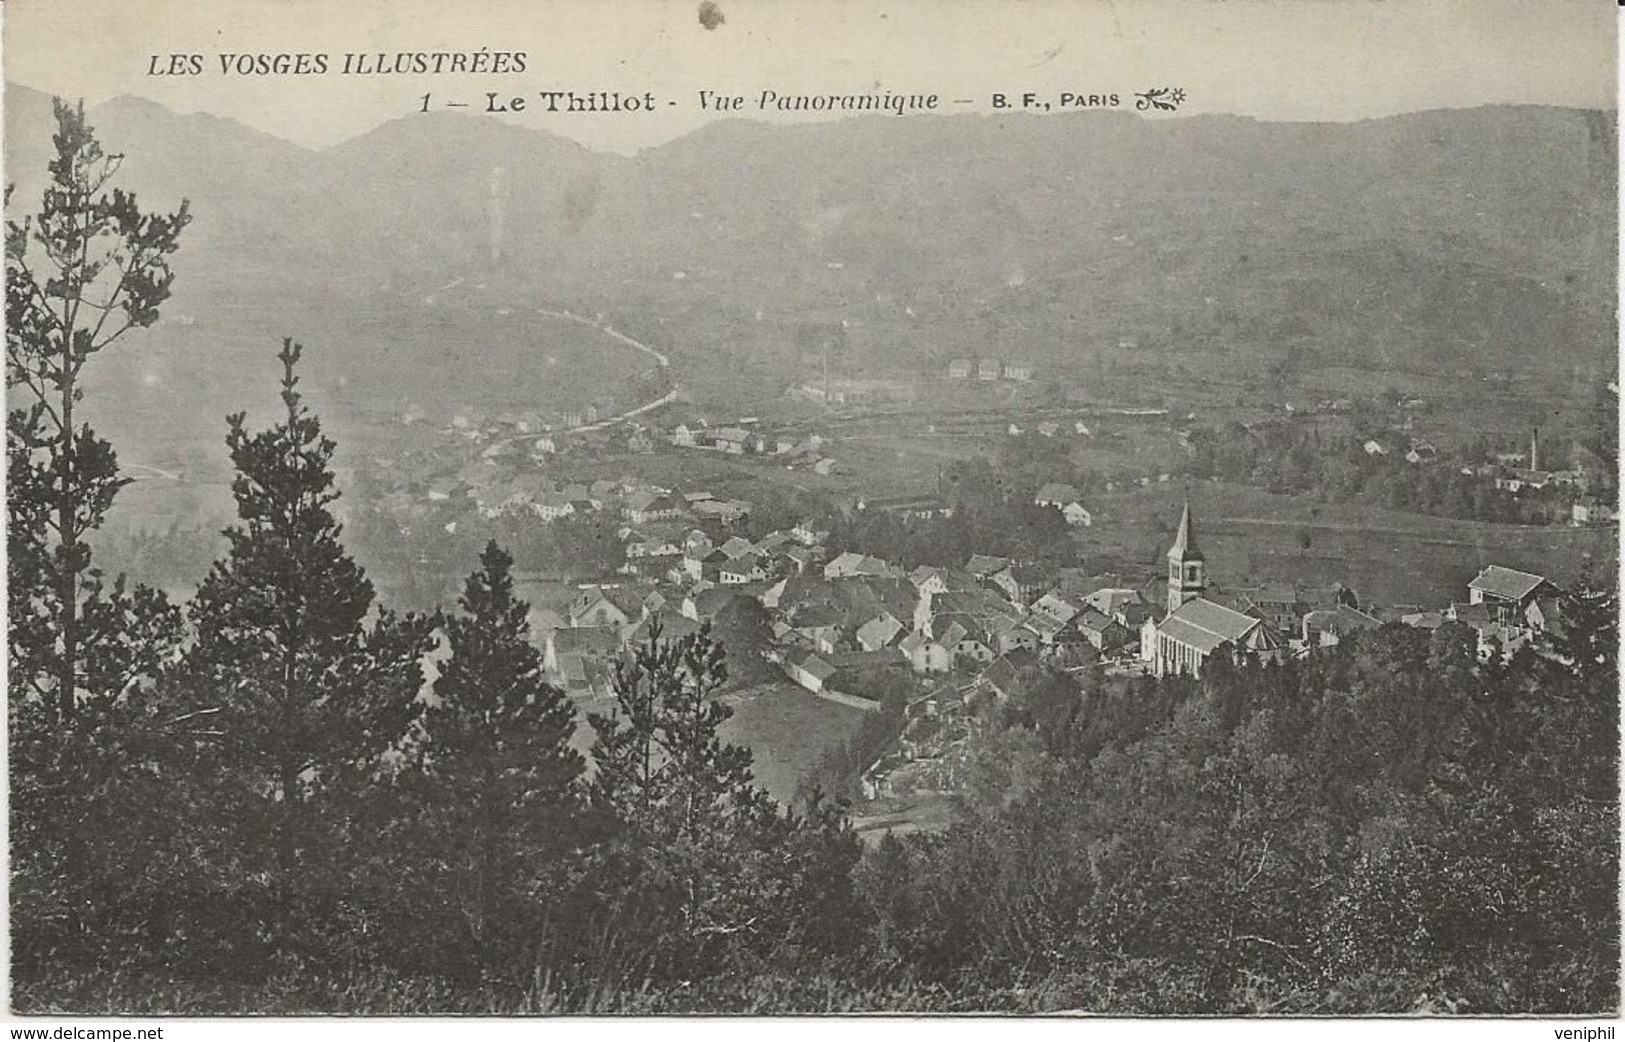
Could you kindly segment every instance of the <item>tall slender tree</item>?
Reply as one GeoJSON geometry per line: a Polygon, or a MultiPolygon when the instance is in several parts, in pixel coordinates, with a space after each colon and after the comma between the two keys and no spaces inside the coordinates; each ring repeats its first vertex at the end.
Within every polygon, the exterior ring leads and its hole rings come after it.
{"type": "Polygon", "coordinates": [[[425,818],[429,820],[439,893],[457,904],[452,910],[466,932],[467,950],[500,958],[512,958],[507,945],[492,937],[530,919],[524,899],[538,879],[548,874],[569,847],[580,795],[577,787],[586,762],[570,744],[575,728],[575,709],[561,690],[546,681],[540,654],[530,639],[527,603],[515,598],[511,557],[492,540],[480,556],[480,569],[468,578],[461,601],[462,614],[448,618],[443,629],[450,652],[434,684],[435,702],[425,714],[420,753],[427,794],[425,818]]]}
{"type": "Polygon", "coordinates": [[[133,196],[111,186],[122,158],[102,151],[81,108],[56,101],[55,147],[39,209],[31,218],[6,221],[7,553],[8,700],[14,963],[19,978],[40,973],[46,963],[83,963],[120,944],[133,871],[148,851],[151,801],[140,794],[147,760],[140,744],[140,720],[149,706],[138,688],[154,678],[181,641],[182,615],[160,592],[108,581],[92,566],[88,535],[101,525],[123,485],[113,448],[78,415],[83,396],[81,376],[90,358],[130,332],[154,323],[174,278],[168,265],[189,218],[185,202],[175,214],[145,214],[133,196]]]}
{"type": "Polygon", "coordinates": [[[133,195],[111,185],[123,156],[105,153],[86,121],[83,108],[55,99],[55,153],[37,216],[6,224],[7,314],[7,386],[21,392],[19,403],[8,411],[8,476],[14,525],[8,533],[8,549],[18,560],[8,570],[13,668],[22,668],[19,678],[52,697],[63,720],[74,715],[83,681],[84,646],[106,636],[94,626],[117,620],[134,602],[114,611],[85,610],[81,598],[102,596],[101,582],[91,571],[87,534],[101,524],[121,485],[114,450],[75,414],[83,398],[82,373],[90,358],[132,331],[154,323],[174,281],[169,261],[190,218],[186,202],[170,214],[143,212],[133,195]]]}
{"type": "Polygon", "coordinates": [[[321,888],[329,894],[348,885],[341,859],[347,795],[366,792],[421,712],[422,662],[432,646],[433,618],[397,615],[375,605],[372,585],[341,544],[342,528],[329,509],[338,497],[330,464],[335,445],[301,401],[295,372],[303,348],[288,338],[281,349],[283,420],[269,429],[250,434],[243,413],[230,416],[227,443],[238,474],[233,484],[240,522],[225,531],[230,548],[200,585],[190,610],[197,637],[179,670],[178,686],[189,705],[175,725],[202,738],[200,760],[211,773],[200,793],[204,828],[236,827],[235,848],[221,851],[246,879],[271,879],[268,896],[279,915],[321,888]],[[266,838],[272,839],[268,858],[261,856],[266,838]]]}

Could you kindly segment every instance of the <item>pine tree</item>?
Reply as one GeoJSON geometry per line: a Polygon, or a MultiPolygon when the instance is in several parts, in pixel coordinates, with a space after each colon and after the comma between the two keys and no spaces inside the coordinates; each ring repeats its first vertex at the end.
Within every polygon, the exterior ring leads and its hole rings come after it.
{"type": "MultiPolygon", "coordinates": [[[[216,855],[233,865],[227,876],[261,888],[254,893],[271,902],[272,933],[285,933],[297,925],[289,908],[306,901],[331,901],[350,884],[346,867],[354,855],[342,831],[421,711],[422,661],[432,645],[432,620],[375,608],[373,587],[340,543],[342,530],[329,508],[338,497],[329,463],[336,446],[301,402],[295,370],[303,348],[289,339],[280,353],[284,418],[272,428],[250,434],[241,413],[229,417],[228,447],[238,473],[233,485],[240,523],[226,530],[229,550],[204,579],[190,608],[197,639],[180,667],[178,682],[191,710],[176,719],[176,733],[197,737],[200,816],[196,825],[217,843],[216,855]]],[[[253,903],[239,894],[227,902],[241,908],[253,903]]]]}
{"type": "Polygon", "coordinates": [[[52,964],[93,961],[123,947],[136,871],[152,848],[150,801],[141,792],[151,761],[142,748],[142,730],[152,705],[144,689],[178,646],[183,632],[181,614],[161,593],[117,579],[109,583],[92,565],[88,536],[102,524],[123,484],[113,447],[75,414],[82,401],[81,374],[92,356],[155,320],[172,284],[169,260],[189,219],[184,201],[176,214],[143,214],[133,196],[110,186],[122,157],[104,154],[81,109],[57,101],[55,154],[37,215],[6,223],[7,549],[8,700],[14,963],[19,980],[52,964]]]}
{"type": "Polygon", "coordinates": [[[727,965],[740,972],[757,970],[761,957],[829,946],[850,935],[845,924],[829,917],[836,904],[849,909],[850,870],[858,858],[858,845],[842,813],[815,803],[805,816],[784,813],[752,779],[750,750],[724,741],[720,732],[733,710],[716,695],[728,677],[724,650],[706,627],[694,634],[666,641],[656,625],[616,670],[614,711],[588,716],[596,733],[592,797],[597,808],[614,818],[613,834],[599,848],[601,863],[593,874],[620,928],[635,931],[646,974],[704,975],[727,965]]]}
{"type": "Polygon", "coordinates": [[[523,899],[532,883],[554,872],[571,843],[584,758],[569,745],[575,728],[575,710],[562,691],[545,680],[540,654],[529,639],[528,605],[514,597],[512,558],[492,540],[480,556],[481,568],[468,578],[460,603],[463,613],[447,620],[444,633],[451,652],[434,684],[435,702],[426,713],[420,747],[431,847],[438,862],[434,890],[457,906],[451,909],[466,932],[467,948],[488,964],[511,955],[506,939],[531,917],[523,899]]]}
{"type": "Polygon", "coordinates": [[[22,390],[20,405],[8,411],[8,505],[17,524],[8,533],[8,548],[19,560],[8,568],[11,654],[14,695],[23,681],[54,699],[60,718],[73,716],[86,681],[81,660],[85,645],[106,638],[94,627],[151,602],[149,597],[125,602],[115,611],[99,611],[84,604],[105,595],[99,577],[92,573],[86,535],[101,524],[122,484],[112,447],[75,416],[83,395],[81,376],[89,359],[133,330],[153,325],[174,281],[169,261],[190,218],[185,201],[173,214],[143,213],[133,195],[111,186],[123,156],[105,154],[85,120],[82,104],[72,108],[57,98],[53,104],[58,127],[48,183],[36,218],[6,224],[7,314],[7,387],[22,390]],[[43,259],[37,263],[29,247],[38,246],[43,259]]]}

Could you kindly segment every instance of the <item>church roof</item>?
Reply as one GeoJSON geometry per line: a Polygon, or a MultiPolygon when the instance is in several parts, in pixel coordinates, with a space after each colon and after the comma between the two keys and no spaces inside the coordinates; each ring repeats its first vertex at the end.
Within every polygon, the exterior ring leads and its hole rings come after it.
{"type": "Polygon", "coordinates": [[[1188,501],[1184,506],[1175,540],[1168,553],[1169,560],[1205,560],[1195,541],[1188,501]]]}
{"type": "Polygon", "coordinates": [[[1260,620],[1237,612],[1204,598],[1195,598],[1185,603],[1159,623],[1157,629],[1178,641],[1207,654],[1226,643],[1240,641],[1261,624],[1260,620]]]}

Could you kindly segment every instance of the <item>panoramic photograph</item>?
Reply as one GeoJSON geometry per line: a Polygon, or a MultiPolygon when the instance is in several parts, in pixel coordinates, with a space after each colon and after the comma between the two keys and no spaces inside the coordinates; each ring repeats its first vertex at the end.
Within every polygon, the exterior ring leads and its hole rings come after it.
{"type": "Polygon", "coordinates": [[[1593,2],[1079,0],[971,5],[676,0],[518,3],[17,0],[4,11],[8,921],[10,1017],[1001,1014],[1119,1018],[1618,1017],[1620,1009],[1618,11],[1593,2]]]}

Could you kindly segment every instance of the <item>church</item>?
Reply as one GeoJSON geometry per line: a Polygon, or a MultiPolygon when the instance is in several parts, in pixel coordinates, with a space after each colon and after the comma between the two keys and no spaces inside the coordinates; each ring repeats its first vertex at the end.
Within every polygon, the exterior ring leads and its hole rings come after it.
{"type": "Polygon", "coordinates": [[[1203,664],[1213,654],[1224,649],[1234,660],[1253,659],[1280,660],[1284,655],[1284,642],[1264,621],[1207,599],[1206,561],[1195,540],[1189,504],[1185,505],[1175,539],[1167,554],[1167,608],[1161,620],[1148,619],[1141,628],[1141,659],[1149,663],[1155,676],[1180,675],[1199,677],[1203,664]]]}

